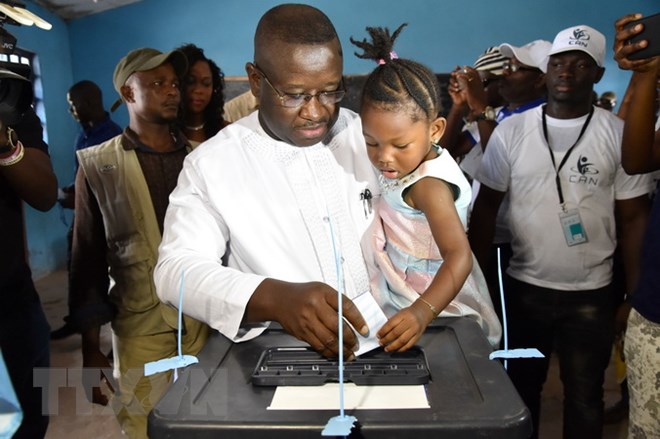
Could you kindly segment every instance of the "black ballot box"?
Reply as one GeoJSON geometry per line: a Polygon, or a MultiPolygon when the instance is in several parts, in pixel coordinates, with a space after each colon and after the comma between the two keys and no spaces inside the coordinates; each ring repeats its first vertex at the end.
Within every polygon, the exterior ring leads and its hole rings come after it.
{"type": "MultiPolygon", "coordinates": [[[[492,350],[477,323],[469,318],[437,318],[416,345],[424,351],[431,379],[424,385],[430,408],[416,409],[346,410],[345,414],[355,416],[358,420],[349,437],[374,439],[397,438],[444,438],[481,438],[524,439],[530,436],[532,429],[530,413],[520,398],[499,361],[487,358],[492,350]]],[[[304,346],[301,342],[279,329],[270,329],[255,339],[235,344],[216,332],[198,356],[199,362],[179,372],[179,377],[149,415],[148,426],[149,437],[153,439],[168,438],[319,438],[328,420],[340,414],[338,410],[267,410],[275,392],[275,387],[252,385],[252,376],[263,352],[273,347],[304,346]]]]}

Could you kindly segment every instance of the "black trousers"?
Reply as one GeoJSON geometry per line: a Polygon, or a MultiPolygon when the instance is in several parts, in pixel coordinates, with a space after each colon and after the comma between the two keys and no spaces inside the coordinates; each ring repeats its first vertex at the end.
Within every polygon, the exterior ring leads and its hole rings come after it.
{"type": "Polygon", "coordinates": [[[613,342],[615,303],[612,286],[586,291],[561,291],[544,288],[524,283],[507,276],[507,304],[510,348],[538,348],[546,357],[542,359],[524,359],[510,360],[508,370],[509,376],[532,415],[534,426],[533,438],[538,438],[538,431],[541,393],[548,371],[550,356],[556,351],[559,360],[560,374],[564,392],[563,435],[564,439],[601,439],[603,426],[603,393],[604,373],[608,365],[613,342]]]}

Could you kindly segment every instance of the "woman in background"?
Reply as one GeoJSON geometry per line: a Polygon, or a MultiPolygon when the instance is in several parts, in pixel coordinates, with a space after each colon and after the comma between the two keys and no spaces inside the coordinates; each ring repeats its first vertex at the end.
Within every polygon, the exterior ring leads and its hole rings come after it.
{"type": "Polygon", "coordinates": [[[213,136],[227,124],[223,117],[224,98],[223,94],[224,86],[224,75],[215,62],[205,56],[203,49],[191,44],[185,44],[177,49],[185,54],[188,60],[188,70],[182,79],[181,93],[182,91],[181,108],[179,116],[179,125],[189,141],[195,146],[213,136]]]}

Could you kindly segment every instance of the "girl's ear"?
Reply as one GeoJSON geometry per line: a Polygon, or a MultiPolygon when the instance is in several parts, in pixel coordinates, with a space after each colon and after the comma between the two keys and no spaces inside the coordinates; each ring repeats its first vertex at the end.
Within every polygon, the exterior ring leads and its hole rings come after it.
{"type": "Polygon", "coordinates": [[[443,117],[438,117],[431,122],[429,127],[429,131],[430,137],[433,143],[438,143],[440,139],[444,133],[446,126],[446,119],[443,117]]]}

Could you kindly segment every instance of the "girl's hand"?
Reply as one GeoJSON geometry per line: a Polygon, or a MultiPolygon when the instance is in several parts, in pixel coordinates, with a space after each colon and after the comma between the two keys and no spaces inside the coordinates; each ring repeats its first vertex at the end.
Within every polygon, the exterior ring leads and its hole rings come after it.
{"type": "Polygon", "coordinates": [[[377,335],[381,344],[386,352],[402,352],[411,348],[419,339],[428,325],[435,317],[426,304],[416,301],[411,306],[402,309],[387,321],[387,322],[379,331],[377,335]]]}

